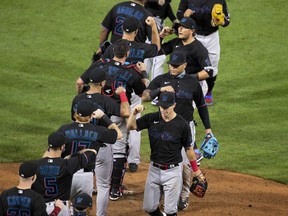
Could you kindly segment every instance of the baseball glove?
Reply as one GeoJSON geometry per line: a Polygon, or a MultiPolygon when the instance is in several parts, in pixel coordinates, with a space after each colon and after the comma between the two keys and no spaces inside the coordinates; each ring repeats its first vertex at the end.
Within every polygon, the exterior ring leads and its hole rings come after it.
{"type": "Polygon", "coordinates": [[[100,60],[101,56],[105,53],[105,50],[112,44],[108,41],[106,41],[102,43],[100,47],[101,52],[98,53],[94,52],[92,56],[92,60],[91,58],[92,62],[94,62],[100,60]]]}
{"type": "Polygon", "coordinates": [[[208,184],[206,179],[203,175],[202,173],[196,177],[193,177],[192,184],[190,187],[190,192],[194,195],[200,198],[203,198],[205,194],[208,187],[208,184]],[[200,175],[202,175],[202,179],[199,178],[200,175]]]}
{"type": "Polygon", "coordinates": [[[219,149],[219,145],[218,141],[215,136],[211,133],[208,133],[204,138],[204,139],[200,147],[201,150],[203,150],[203,155],[204,157],[209,159],[214,157],[217,153],[219,149]]]}
{"type": "Polygon", "coordinates": [[[224,18],[225,16],[223,12],[223,6],[220,4],[214,4],[214,5],[211,12],[211,17],[212,17],[211,21],[211,25],[214,26],[218,26],[223,24],[224,22],[224,18]]]}

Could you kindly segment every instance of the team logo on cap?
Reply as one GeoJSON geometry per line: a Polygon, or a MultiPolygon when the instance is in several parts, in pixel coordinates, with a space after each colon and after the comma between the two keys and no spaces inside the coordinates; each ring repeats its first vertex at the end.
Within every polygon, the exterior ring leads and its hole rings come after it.
{"type": "Polygon", "coordinates": [[[166,102],[168,99],[168,98],[165,94],[162,98],[162,101],[166,102]]]}

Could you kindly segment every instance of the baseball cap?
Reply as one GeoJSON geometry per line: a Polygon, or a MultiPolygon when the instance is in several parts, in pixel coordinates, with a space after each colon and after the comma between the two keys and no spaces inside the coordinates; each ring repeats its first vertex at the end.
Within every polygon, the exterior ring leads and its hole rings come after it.
{"type": "Polygon", "coordinates": [[[133,17],[129,17],[125,19],[123,23],[123,29],[124,31],[130,33],[128,32],[133,32],[137,30],[139,28],[140,24],[140,23],[137,18],[133,17]]]}
{"type": "Polygon", "coordinates": [[[85,193],[81,193],[75,196],[77,197],[74,198],[74,202],[73,204],[76,209],[84,209],[90,207],[92,207],[92,197],[85,193]]]}
{"type": "Polygon", "coordinates": [[[48,143],[49,147],[54,148],[60,147],[65,144],[66,140],[65,134],[59,131],[55,131],[57,132],[54,132],[48,136],[48,143]]]}
{"type": "Polygon", "coordinates": [[[27,178],[31,177],[35,175],[37,171],[37,165],[33,163],[28,161],[29,162],[24,162],[20,165],[19,170],[19,176],[21,176],[23,178],[27,178]]]}
{"type": "Polygon", "coordinates": [[[91,83],[99,83],[106,79],[106,73],[104,69],[102,68],[95,68],[90,72],[89,77],[89,79],[91,83]]]}
{"type": "Polygon", "coordinates": [[[160,106],[166,109],[167,108],[171,106],[175,103],[175,93],[173,92],[162,92],[159,97],[159,100],[156,105],[159,106],[160,106]]]}
{"type": "Polygon", "coordinates": [[[87,99],[88,100],[82,100],[78,103],[77,110],[77,114],[82,117],[90,116],[96,109],[95,108],[93,102],[87,99]]]}
{"type": "Polygon", "coordinates": [[[181,26],[182,26],[189,29],[196,29],[196,23],[192,18],[188,17],[187,18],[185,17],[181,19],[179,23],[175,23],[174,27],[176,31],[177,30],[178,32],[178,27],[181,26]]]}
{"type": "Polygon", "coordinates": [[[170,60],[166,63],[170,64],[175,65],[181,65],[185,63],[186,63],[186,56],[184,52],[182,51],[175,51],[170,54],[170,60]]]}

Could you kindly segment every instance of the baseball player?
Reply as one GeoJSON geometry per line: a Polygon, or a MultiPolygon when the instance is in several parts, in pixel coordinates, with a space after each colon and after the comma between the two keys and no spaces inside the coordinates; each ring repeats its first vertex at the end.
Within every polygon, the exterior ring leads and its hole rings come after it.
{"type": "MultiPolygon", "coordinates": [[[[77,109],[74,115],[75,118],[75,122],[61,126],[58,130],[59,131],[65,134],[67,141],[65,146],[65,150],[62,154],[62,158],[69,155],[74,155],[78,152],[84,149],[94,149],[98,152],[101,145],[103,149],[108,144],[114,144],[117,139],[121,139],[122,135],[120,130],[115,123],[114,123],[106,116],[102,110],[98,109],[95,106],[92,101],[88,99],[85,99],[80,101],[77,105],[77,109]],[[106,127],[90,124],[91,118],[96,118],[97,120],[101,120],[106,127]]],[[[91,196],[93,191],[93,174],[95,163],[90,166],[80,170],[74,174],[72,182],[70,199],[73,199],[75,195],[81,192],[84,192],[91,196]]],[[[99,193],[99,199],[102,198],[100,202],[102,201],[103,197],[99,193]]],[[[101,187],[100,188],[100,192],[102,192],[101,187]]]]}
{"type": "MultiPolygon", "coordinates": [[[[112,115],[124,117],[129,117],[130,113],[130,106],[125,92],[126,90],[121,86],[118,87],[115,92],[120,98],[120,104],[111,98],[101,94],[102,89],[105,84],[106,76],[106,71],[102,68],[94,68],[89,76],[89,90],[86,92],[75,96],[73,100],[72,105],[71,112],[72,120],[76,120],[73,117],[77,111],[78,103],[84,99],[90,100],[93,102],[94,106],[100,109],[109,117],[113,116],[112,115]]],[[[96,202],[96,210],[98,216],[103,216],[107,215],[108,199],[109,201],[110,184],[113,166],[113,157],[112,146],[104,144],[100,148],[96,157],[96,165],[95,169],[97,190],[98,192],[96,202]]],[[[102,122],[97,122],[93,120],[92,124],[99,124],[102,122]]]]}
{"type": "MultiPolygon", "coordinates": [[[[0,215],[21,215],[26,216],[39,215],[43,216],[48,215],[46,209],[46,205],[43,197],[38,193],[31,189],[32,185],[35,181],[37,177],[36,173],[37,171],[37,165],[33,163],[28,161],[21,164],[19,168],[19,184],[15,187],[9,189],[5,191],[1,194],[0,201],[0,215]]],[[[64,205],[62,201],[58,199],[55,203],[53,211],[49,215],[52,216],[57,216],[63,207],[64,205]]]]}
{"type": "Polygon", "coordinates": [[[61,154],[64,149],[65,144],[66,140],[65,134],[58,131],[53,133],[49,135],[48,140],[48,144],[49,148],[44,154],[42,159],[31,161],[37,165],[37,178],[35,182],[32,186],[32,189],[39,193],[43,196],[46,203],[46,210],[49,214],[53,210],[55,203],[55,199],[59,199],[63,201],[64,205],[59,215],[64,216],[69,216],[70,214],[69,204],[68,201],[70,197],[71,186],[73,174],[79,170],[95,162],[96,150],[92,149],[85,149],[69,159],[65,159],[61,158],[61,154]]]}
{"type": "Polygon", "coordinates": [[[185,148],[187,155],[192,167],[194,174],[202,177],[200,178],[205,179],[198,168],[195,154],[191,145],[192,141],[191,132],[189,125],[185,119],[174,111],[175,105],[175,92],[161,92],[157,105],[161,111],[152,113],[147,114],[136,120],[136,114],[143,111],[143,105],[137,105],[127,121],[127,127],[130,129],[134,129],[139,130],[148,129],[148,133],[150,142],[151,153],[150,158],[150,165],[146,182],[144,194],[144,200],[143,205],[144,209],[149,215],[156,216],[160,216],[164,215],[175,216],[177,215],[177,209],[178,199],[175,197],[179,197],[182,185],[182,158],[181,151],[183,147],[185,148]],[[164,200],[164,214],[160,213],[159,202],[163,194],[164,200]]]}
{"type": "MultiPolygon", "coordinates": [[[[81,90],[83,88],[84,84],[89,82],[89,75],[94,67],[103,67],[106,71],[106,82],[104,87],[102,90],[102,94],[109,96],[115,100],[119,103],[120,99],[118,95],[115,94],[115,90],[118,86],[122,86],[125,88],[127,97],[130,104],[131,104],[131,95],[134,91],[136,95],[140,96],[146,88],[145,81],[143,75],[146,72],[144,63],[137,62],[137,66],[133,65],[124,66],[126,65],[124,63],[129,55],[129,44],[126,40],[120,39],[114,43],[114,57],[112,60],[103,62],[102,60],[93,63],[81,76],[76,83],[78,90],[81,90]]],[[[110,196],[110,200],[118,200],[122,196],[121,187],[125,172],[126,168],[127,156],[128,136],[129,132],[126,127],[126,118],[116,116],[112,115],[111,120],[117,124],[121,131],[123,135],[122,139],[117,141],[113,146],[113,154],[114,162],[112,176],[110,196]]]]}
{"type": "Polygon", "coordinates": [[[210,60],[213,67],[213,76],[210,76],[206,81],[208,85],[208,91],[205,97],[206,102],[209,106],[213,104],[212,90],[213,90],[218,73],[218,65],[220,58],[220,48],[219,31],[219,26],[226,27],[230,24],[230,15],[228,10],[226,0],[180,0],[177,15],[178,19],[185,17],[192,17],[195,21],[197,25],[197,32],[195,37],[207,48],[209,55],[210,60]],[[220,13],[221,19],[217,21],[212,17],[214,5],[218,5],[216,4],[220,4],[221,11],[220,13]]]}
{"type": "MultiPolygon", "coordinates": [[[[205,128],[205,133],[207,134],[212,132],[210,124],[209,115],[208,111],[201,88],[200,84],[196,78],[185,74],[185,69],[187,65],[186,57],[184,53],[178,50],[171,53],[170,58],[168,62],[169,72],[165,74],[159,76],[152,80],[147,89],[143,92],[142,99],[144,101],[150,101],[163,92],[175,92],[176,98],[176,105],[174,110],[177,114],[182,116],[189,124],[191,129],[192,141],[191,146],[194,147],[195,143],[195,135],[196,133],[194,121],[194,111],[193,100],[196,105],[200,117],[202,121],[205,128]]],[[[183,186],[179,202],[179,210],[185,210],[188,206],[189,189],[191,182],[191,169],[189,165],[190,163],[186,158],[184,152],[182,152],[183,162],[183,186]]]]}
{"type": "Polygon", "coordinates": [[[77,195],[76,195],[73,201],[74,215],[75,216],[84,216],[89,215],[89,212],[92,208],[92,197],[85,193],[81,193],[77,195]]]}
{"type": "MultiPolygon", "coordinates": [[[[107,40],[110,32],[111,32],[111,40],[110,38],[111,43],[115,43],[118,39],[122,39],[123,31],[122,25],[124,20],[129,17],[133,17],[137,18],[140,22],[140,26],[135,40],[139,42],[145,42],[147,35],[151,40],[151,27],[146,24],[145,21],[148,16],[152,16],[150,12],[144,8],[144,2],[147,0],[130,0],[132,1],[127,1],[116,4],[107,14],[101,24],[102,28],[100,32],[99,42],[100,46],[103,42],[107,40]]],[[[101,52],[101,49],[98,49],[97,53],[101,52]]]]}
{"type": "MultiPolygon", "coordinates": [[[[147,17],[146,21],[145,21],[147,25],[151,26],[152,32],[152,44],[136,42],[135,38],[137,34],[140,23],[135,17],[129,17],[124,20],[123,25],[123,34],[122,39],[125,39],[129,41],[130,47],[129,55],[125,61],[131,64],[135,64],[139,62],[144,62],[144,59],[156,56],[160,48],[160,40],[157,28],[156,23],[153,17],[147,17]]],[[[129,168],[130,172],[136,172],[138,168],[140,161],[140,149],[141,133],[131,130],[129,136],[129,153],[128,160],[129,168]]],[[[103,56],[104,60],[106,58],[112,59],[114,57],[113,46],[114,45],[110,45],[106,50],[103,56]]],[[[134,94],[132,94],[131,103],[131,109],[133,109],[135,105],[141,103],[141,98],[134,94]]]]}
{"type": "MultiPolygon", "coordinates": [[[[145,4],[145,8],[151,12],[155,18],[159,33],[163,29],[164,25],[164,20],[168,17],[173,24],[177,22],[179,22],[174,13],[171,6],[171,0],[147,0],[145,4]]],[[[159,75],[163,74],[164,72],[164,64],[166,60],[166,56],[163,54],[152,58],[146,59],[145,60],[146,69],[149,74],[151,74],[151,80],[152,80],[159,75]]],[[[150,41],[145,41],[148,42],[150,41]]]]}

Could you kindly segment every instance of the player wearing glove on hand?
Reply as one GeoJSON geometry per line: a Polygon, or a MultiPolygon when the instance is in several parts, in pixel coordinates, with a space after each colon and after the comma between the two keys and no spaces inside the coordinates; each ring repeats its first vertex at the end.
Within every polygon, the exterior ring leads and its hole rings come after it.
{"type": "MultiPolygon", "coordinates": [[[[200,117],[205,128],[205,133],[207,134],[212,133],[209,116],[208,109],[205,103],[203,94],[201,88],[200,84],[196,78],[185,74],[185,70],[187,65],[186,57],[184,53],[179,51],[175,51],[170,55],[170,59],[168,62],[169,66],[169,72],[165,74],[159,76],[152,80],[148,87],[144,92],[142,98],[143,101],[150,101],[160,94],[164,92],[175,92],[176,97],[176,101],[175,112],[183,117],[189,125],[192,137],[191,147],[195,146],[195,137],[196,133],[194,121],[194,111],[193,102],[195,102],[200,117]]],[[[182,150],[183,164],[183,186],[180,197],[178,206],[179,210],[183,210],[187,209],[188,205],[188,199],[190,190],[191,180],[191,172],[192,172],[189,161],[185,155],[184,149],[182,150]]]]}
{"type": "Polygon", "coordinates": [[[213,76],[207,79],[206,80],[208,87],[208,91],[205,96],[205,100],[208,105],[212,105],[213,103],[212,91],[214,87],[218,72],[218,65],[220,58],[220,45],[219,34],[218,30],[220,26],[227,27],[230,23],[230,15],[228,11],[227,5],[225,0],[181,0],[178,7],[177,16],[178,19],[182,19],[184,17],[190,17],[194,19],[197,25],[197,33],[195,37],[206,47],[209,53],[209,57],[213,68],[213,76]]]}
{"type": "Polygon", "coordinates": [[[144,200],[143,205],[144,209],[149,215],[156,216],[160,216],[164,215],[171,216],[176,216],[178,211],[177,207],[178,201],[176,197],[180,196],[182,181],[182,158],[181,151],[184,147],[193,171],[193,175],[198,177],[202,182],[206,181],[204,176],[198,168],[195,154],[193,150],[192,141],[191,130],[189,125],[185,119],[174,111],[176,105],[174,92],[162,92],[159,97],[159,101],[157,105],[161,111],[147,114],[136,120],[136,115],[144,110],[142,105],[137,105],[134,109],[127,122],[127,127],[130,129],[135,129],[139,131],[144,129],[148,129],[151,152],[150,159],[150,165],[146,182],[144,194],[144,200]],[[161,212],[159,207],[160,199],[163,195],[164,199],[164,210],[165,214],[161,212]]]}

